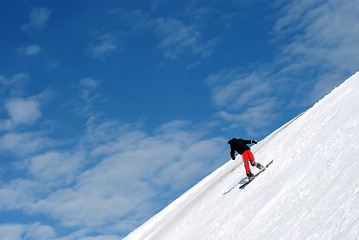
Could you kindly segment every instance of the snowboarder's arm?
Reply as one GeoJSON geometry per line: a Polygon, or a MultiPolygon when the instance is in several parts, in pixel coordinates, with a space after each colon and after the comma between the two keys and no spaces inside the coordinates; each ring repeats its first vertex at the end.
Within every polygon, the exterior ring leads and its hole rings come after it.
{"type": "Polygon", "coordinates": [[[257,144],[257,141],[255,140],[244,140],[242,141],[246,144],[253,144],[251,143],[257,144]]]}
{"type": "Polygon", "coordinates": [[[235,150],[231,147],[230,153],[232,160],[235,160],[235,150]]]}

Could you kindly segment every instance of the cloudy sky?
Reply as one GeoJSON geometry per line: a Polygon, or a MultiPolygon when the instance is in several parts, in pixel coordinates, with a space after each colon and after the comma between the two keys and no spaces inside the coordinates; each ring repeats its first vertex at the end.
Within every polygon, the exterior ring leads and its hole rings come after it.
{"type": "Polygon", "coordinates": [[[260,140],[310,106],[344,80],[359,70],[359,0],[272,0],[190,0],[182,1],[160,0],[49,1],[41,0],[9,0],[0,2],[0,239],[89,240],[119,240],[175,199],[205,176],[230,159],[226,140],[235,137],[260,140]]]}

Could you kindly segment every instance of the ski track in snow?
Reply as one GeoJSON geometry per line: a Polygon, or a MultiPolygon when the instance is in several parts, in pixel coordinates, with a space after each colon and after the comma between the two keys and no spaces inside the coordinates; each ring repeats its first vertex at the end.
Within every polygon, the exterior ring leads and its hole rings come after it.
{"type": "Polygon", "coordinates": [[[190,240],[224,239],[228,240],[247,239],[299,240],[308,239],[359,239],[359,100],[359,72],[358,72],[305,112],[284,125],[252,148],[255,157],[258,162],[266,164],[274,158],[274,163],[243,190],[238,189],[240,181],[246,178],[241,157],[229,161],[192,188],[125,238],[127,240],[139,239],[190,240]]]}

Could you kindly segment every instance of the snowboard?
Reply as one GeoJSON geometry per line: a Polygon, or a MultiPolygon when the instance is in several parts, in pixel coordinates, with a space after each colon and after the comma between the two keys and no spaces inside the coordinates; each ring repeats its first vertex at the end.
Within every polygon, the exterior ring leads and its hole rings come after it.
{"type": "Polygon", "coordinates": [[[265,169],[263,169],[254,175],[254,177],[250,180],[249,180],[245,183],[240,186],[239,189],[243,189],[252,181],[261,173],[266,170],[269,166],[269,165],[273,163],[273,160],[272,160],[263,168],[265,169]]]}

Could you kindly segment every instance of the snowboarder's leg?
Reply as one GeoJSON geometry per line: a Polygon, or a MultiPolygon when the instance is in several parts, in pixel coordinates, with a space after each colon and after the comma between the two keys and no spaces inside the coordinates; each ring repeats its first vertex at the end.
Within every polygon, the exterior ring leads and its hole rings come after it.
{"type": "Polygon", "coordinates": [[[249,159],[249,157],[247,151],[245,151],[242,156],[243,156],[244,165],[246,172],[246,173],[250,172],[249,159]]]}
{"type": "Polygon", "coordinates": [[[252,166],[256,166],[257,162],[255,160],[253,153],[249,150],[246,151],[248,155],[248,157],[252,166]]]}
{"type": "Polygon", "coordinates": [[[259,164],[261,163],[256,162],[253,154],[250,150],[246,150],[248,151],[248,155],[250,162],[252,166],[256,166],[257,168],[261,170],[264,169],[263,165],[259,164]]]}

